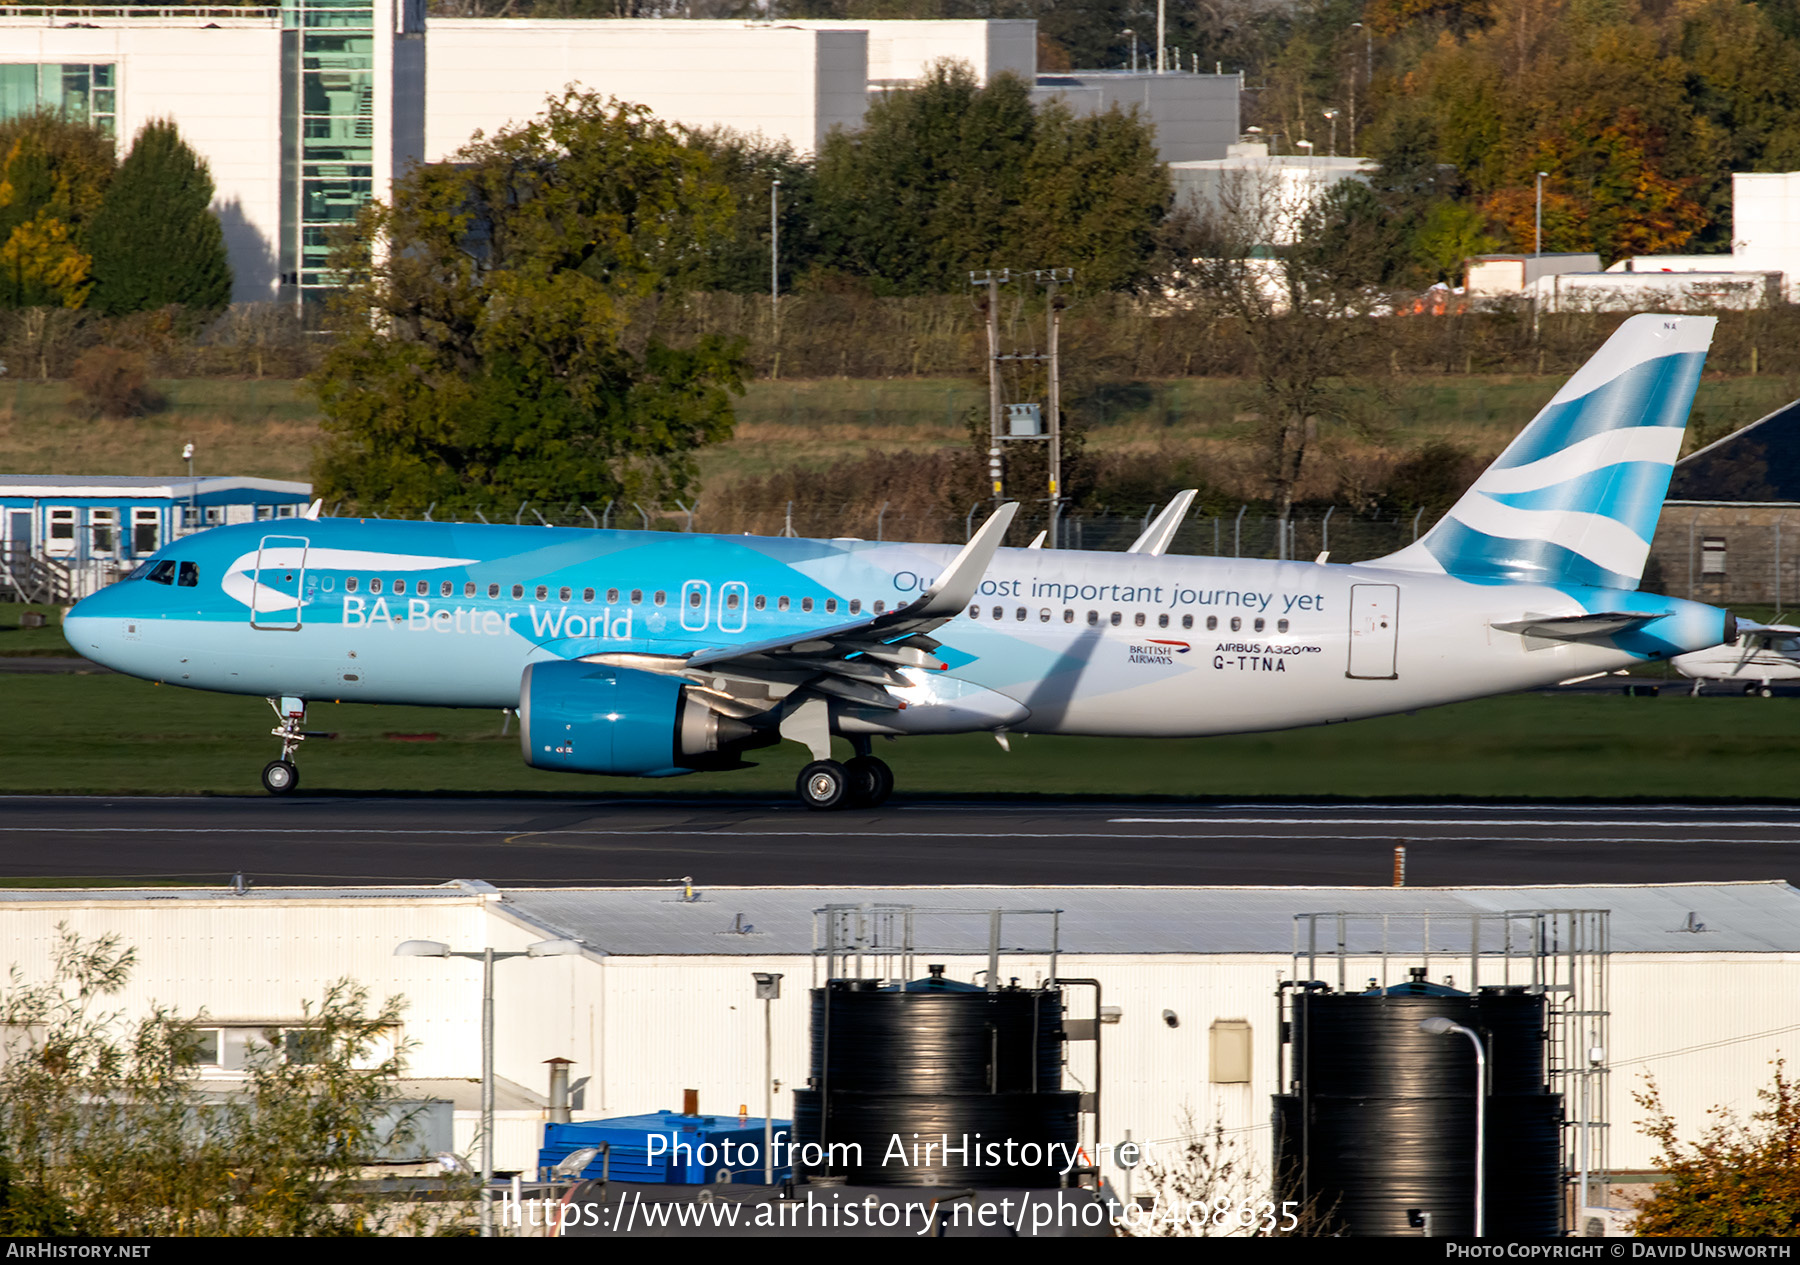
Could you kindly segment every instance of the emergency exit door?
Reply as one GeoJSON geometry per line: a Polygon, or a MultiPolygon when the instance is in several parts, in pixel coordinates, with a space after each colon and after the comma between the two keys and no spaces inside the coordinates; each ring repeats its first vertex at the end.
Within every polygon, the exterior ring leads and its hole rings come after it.
{"type": "Polygon", "coordinates": [[[1361,584],[1352,586],[1347,677],[1367,679],[1393,679],[1397,678],[1398,585],[1361,584]]]}

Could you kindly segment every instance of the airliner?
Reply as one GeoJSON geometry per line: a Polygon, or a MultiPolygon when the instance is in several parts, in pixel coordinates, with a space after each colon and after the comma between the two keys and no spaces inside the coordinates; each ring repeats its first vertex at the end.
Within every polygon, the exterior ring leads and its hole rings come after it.
{"type": "Polygon", "coordinates": [[[1396,554],[1356,564],[1167,555],[1172,523],[1159,519],[1155,546],[1124,553],[1001,547],[1017,505],[1001,505],[964,546],[318,517],[220,527],[174,541],[120,582],[78,603],[64,622],[70,644],[94,662],[159,683],[268,698],[281,751],[261,774],[269,793],[293,792],[309,703],[325,701],[516,709],[524,762],[539,769],[647,778],[746,767],[745,755],[788,740],[809,753],[796,790],[808,808],[874,807],[894,789],[891,768],[872,753],[873,740],[963,732],[1190,737],[1335,723],[1540,686],[1728,643],[1738,635],[1729,612],[1637,590],[1715,322],[1702,316],[1642,315],[1628,319],[1428,533],[1396,554]]]}

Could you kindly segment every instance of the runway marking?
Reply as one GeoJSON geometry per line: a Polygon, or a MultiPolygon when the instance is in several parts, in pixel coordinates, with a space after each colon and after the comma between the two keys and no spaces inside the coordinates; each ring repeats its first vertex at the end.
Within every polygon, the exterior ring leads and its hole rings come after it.
{"type": "MultiPolygon", "coordinates": [[[[1464,827],[1547,826],[1565,826],[1576,823],[1544,818],[1508,818],[1486,819],[1456,818],[1333,818],[1325,820],[1287,817],[1123,817],[1108,819],[1108,824],[1300,825],[1320,824],[1339,826],[1460,826],[1464,827]]],[[[1600,819],[1580,822],[1581,826],[1609,827],[1622,826],[1676,830],[1689,828],[1696,823],[1670,822],[1646,822],[1629,819],[1615,820],[1600,819]]],[[[1788,821],[1760,821],[1751,819],[1729,823],[1747,829],[1792,829],[1796,823],[1788,821]]]]}
{"type": "MultiPolygon", "coordinates": [[[[34,827],[0,826],[0,833],[69,833],[167,835],[371,835],[503,837],[503,830],[431,830],[315,828],[34,827]]],[[[1417,843],[1459,842],[1604,843],[1627,844],[1800,844],[1800,838],[1690,837],[1675,839],[1632,836],[1568,836],[1485,834],[1434,834],[1410,840],[1417,843]]],[[[920,839],[1024,839],[1039,842],[1062,839],[1131,840],[1165,839],[1204,843],[1215,836],[1195,833],[1052,832],[973,832],[869,831],[863,836],[871,840],[920,839]]],[[[536,835],[603,838],[647,838],[682,837],[724,839],[815,838],[841,840],[856,831],[767,831],[670,829],[648,828],[639,830],[566,830],[527,832],[536,835]]],[[[1391,841],[1391,833],[1362,834],[1317,832],[1266,834],[1232,832],[1218,836],[1222,840],[1323,841],[1391,841]]]]}

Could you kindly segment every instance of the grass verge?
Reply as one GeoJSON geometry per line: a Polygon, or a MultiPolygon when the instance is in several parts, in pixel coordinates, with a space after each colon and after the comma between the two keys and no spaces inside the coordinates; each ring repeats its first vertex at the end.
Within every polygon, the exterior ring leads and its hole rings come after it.
{"type": "MultiPolygon", "coordinates": [[[[1676,799],[1792,799],[1800,790],[1792,774],[1800,749],[1792,699],[1688,698],[1671,691],[1658,700],[1615,695],[1518,695],[1351,724],[1254,735],[1180,740],[1017,737],[1009,755],[983,734],[876,744],[906,794],[990,793],[1095,797],[1204,796],[1676,799]]],[[[275,752],[269,709],[261,699],[195,693],[115,676],[0,676],[0,792],[19,794],[260,794],[258,773],[275,752]]],[[[803,760],[797,749],[783,747],[752,754],[761,767],[729,774],[701,774],[670,782],[558,775],[527,769],[497,712],[349,705],[316,705],[308,727],[338,732],[336,741],[310,741],[301,754],[302,793],[677,795],[787,793],[803,760]]]]}

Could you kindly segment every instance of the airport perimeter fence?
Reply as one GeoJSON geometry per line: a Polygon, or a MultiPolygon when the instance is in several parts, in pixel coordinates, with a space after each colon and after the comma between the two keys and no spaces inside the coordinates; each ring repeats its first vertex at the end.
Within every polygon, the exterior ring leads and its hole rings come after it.
{"type": "MultiPolygon", "coordinates": [[[[677,504],[674,508],[615,503],[600,507],[572,504],[556,507],[522,504],[514,514],[474,514],[472,520],[529,525],[959,544],[966,542],[993,510],[993,501],[972,502],[963,512],[917,511],[867,504],[818,505],[794,502],[756,509],[735,505],[677,504]]],[[[1220,557],[1311,559],[1326,551],[1337,563],[1364,560],[1397,551],[1429,529],[1436,516],[1423,510],[1408,514],[1353,513],[1334,507],[1296,511],[1284,526],[1266,506],[1244,505],[1223,513],[1191,512],[1167,552],[1220,557]]],[[[1058,516],[1056,539],[1059,548],[1124,552],[1147,528],[1164,505],[1065,513],[1058,516]]],[[[1048,527],[1048,515],[1042,505],[1024,505],[1007,538],[1008,545],[1023,546],[1048,527]]]]}

